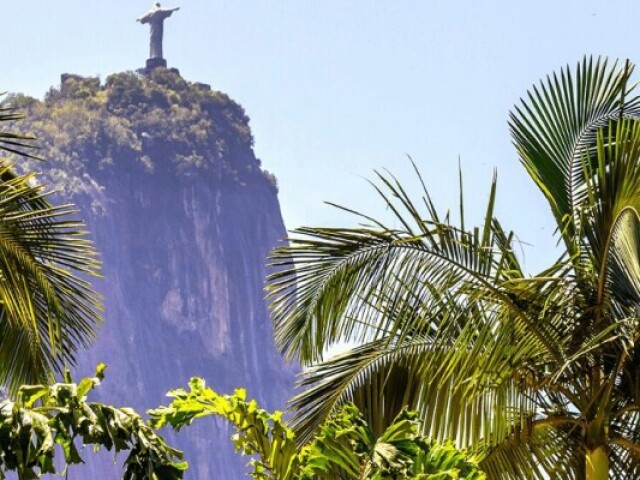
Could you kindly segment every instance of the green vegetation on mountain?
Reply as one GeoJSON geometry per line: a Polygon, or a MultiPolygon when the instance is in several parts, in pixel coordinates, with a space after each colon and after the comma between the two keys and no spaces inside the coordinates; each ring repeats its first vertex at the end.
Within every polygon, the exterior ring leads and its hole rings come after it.
{"type": "MultiPolygon", "coordinates": [[[[117,380],[109,393],[97,392],[98,399],[110,397],[139,411],[158,404],[164,393],[181,379],[227,370],[222,385],[248,384],[266,406],[283,405],[292,383],[293,368],[284,369],[271,340],[267,309],[262,296],[266,253],[285,235],[272,176],[262,170],[253,152],[249,121],[240,105],[205,85],[187,82],[171,70],[158,69],[148,76],[128,71],[102,80],[63,74],[61,85],[51,90],[42,101],[19,95],[8,96],[3,104],[18,107],[27,118],[11,123],[13,134],[0,137],[8,147],[19,132],[28,132],[41,148],[35,151],[44,161],[12,158],[24,173],[19,176],[32,191],[45,193],[46,185],[62,189],[62,197],[52,197],[60,204],[71,198],[78,207],[72,218],[84,217],[91,223],[91,235],[100,249],[106,279],[98,285],[105,292],[106,322],[97,345],[78,359],[78,371],[85,372],[96,359],[111,364],[117,380]]],[[[187,432],[180,441],[186,455],[194,461],[191,475],[206,478],[208,470],[233,479],[242,468],[242,459],[232,459],[233,447],[224,431],[212,431],[210,437],[187,432]],[[216,445],[208,458],[201,458],[212,443],[216,445]]],[[[47,384],[49,371],[27,378],[17,375],[15,368],[30,368],[30,357],[23,352],[28,347],[48,346],[47,325],[42,321],[26,332],[44,335],[41,343],[23,334],[17,349],[8,336],[0,338],[0,370],[14,368],[7,376],[14,384],[14,392],[23,383],[47,384]]],[[[117,478],[104,457],[87,459],[87,465],[70,476],[117,478]]],[[[60,372],[76,352],[61,343],[57,352],[67,355],[55,365],[60,372]]],[[[81,347],[90,342],[83,330],[70,339],[81,347]]],[[[56,320],[51,312],[52,339],[57,342],[56,320]]],[[[65,312],[75,312],[84,305],[79,301],[65,312]]],[[[28,316],[18,318],[33,327],[28,316]]],[[[71,329],[63,324],[63,336],[71,329]]],[[[72,227],[65,216],[58,218],[72,227]]],[[[55,253],[53,240],[48,246],[55,253]]],[[[77,438],[78,450],[83,439],[77,438]]]]}
{"type": "Polygon", "coordinates": [[[27,118],[15,127],[38,138],[42,147],[40,155],[48,160],[43,181],[54,185],[70,195],[86,191],[100,185],[98,178],[116,177],[133,172],[166,172],[177,178],[193,175],[202,170],[214,170],[223,181],[246,184],[265,177],[275,188],[275,177],[262,169],[252,150],[253,139],[249,126],[249,119],[242,108],[225,94],[210,89],[207,85],[187,82],[175,71],[159,68],[146,75],[130,72],[111,75],[102,83],[96,78],[64,74],[59,88],[52,88],[42,101],[20,95],[9,96],[4,102],[25,111],[27,118]]]}

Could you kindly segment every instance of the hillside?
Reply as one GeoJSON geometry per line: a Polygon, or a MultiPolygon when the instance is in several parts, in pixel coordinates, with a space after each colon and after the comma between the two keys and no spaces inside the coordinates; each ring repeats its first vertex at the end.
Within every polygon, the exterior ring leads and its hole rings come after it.
{"type": "MultiPolygon", "coordinates": [[[[105,324],[94,347],[79,358],[78,374],[90,373],[99,360],[110,366],[103,392],[107,401],[144,410],[166,401],[162,395],[170,388],[186,385],[190,375],[202,376],[220,392],[244,386],[268,408],[282,408],[292,386],[294,368],[284,365],[274,348],[263,288],[267,253],[285,236],[274,177],[263,169],[252,151],[253,139],[245,111],[229,97],[202,84],[186,82],[176,71],[158,68],[148,76],[130,72],[112,75],[103,81],[64,74],[59,88],[52,88],[42,101],[15,94],[9,100],[28,115],[16,128],[39,138],[45,163],[30,161],[23,167],[40,171],[39,180],[59,187],[61,197],[77,204],[102,255],[104,279],[97,283],[106,300],[105,324]]],[[[178,445],[185,449],[193,467],[188,478],[238,478],[243,461],[233,458],[226,426],[210,424],[179,435],[178,445]]],[[[93,466],[95,479],[115,478],[102,461],[93,466]]]]}

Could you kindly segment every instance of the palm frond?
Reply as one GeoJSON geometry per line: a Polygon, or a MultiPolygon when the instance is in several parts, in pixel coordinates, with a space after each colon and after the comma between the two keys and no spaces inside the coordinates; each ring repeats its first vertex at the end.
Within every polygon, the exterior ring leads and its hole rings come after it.
{"type": "Polygon", "coordinates": [[[575,217],[585,195],[584,187],[583,160],[585,151],[595,147],[597,131],[611,122],[625,116],[636,118],[640,115],[640,99],[628,82],[634,67],[627,61],[622,69],[615,62],[610,67],[606,59],[585,58],[578,65],[574,75],[569,68],[562,69],[559,75],[554,74],[528,92],[527,98],[515,107],[510,117],[510,129],[522,163],[547,199],[569,251],[574,254],[575,217]]]}
{"type": "Polygon", "coordinates": [[[637,303],[633,299],[638,299],[640,282],[640,266],[637,247],[638,222],[640,209],[640,121],[632,120],[622,120],[606,129],[601,129],[597,134],[595,159],[587,152],[585,156],[584,187],[586,198],[581,207],[581,241],[584,260],[593,273],[596,286],[596,301],[600,306],[601,316],[605,310],[610,310],[611,301],[615,299],[630,306],[637,303]],[[625,293],[621,296],[615,292],[619,289],[625,293]]]}
{"type": "Polygon", "coordinates": [[[276,272],[269,276],[269,293],[275,326],[276,343],[289,358],[298,355],[304,364],[320,360],[325,349],[335,341],[364,341],[399,330],[388,311],[399,308],[400,303],[421,304],[422,310],[443,308],[438,292],[447,292],[451,296],[484,303],[493,303],[509,310],[526,329],[560,361],[562,354],[555,347],[553,332],[545,329],[545,325],[534,322],[521,310],[509,291],[502,288],[502,282],[520,277],[521,271],[510,244],[512,236],[504,232],[492,215],[495,196],[495,178],[493,183],[483,226],[466,231],[447,223],[442,223],[426,191],[423,198],[427,207],[426,215],[421,213],[393,177],[379,175],[382,185],[375,188],[404,228],[400,229],[387,228],[379,221],[374,228],[343,229],[303,228],[296,231],[288,246],[276,249],[272,257],[276,272]]]}
{"type": "MultiPolygon", "coordinates": [[[[475,336],[475,342],[467,338],[468,345],[463,347],[460,337],[448,340],[425,338],[416,335],[401,344],[391,345],[385,340],[378,340],[355,348],[309,368],[304,372],[300,385],[304,390],[292,400],[295,427],[300,439],[310,438],[318,426],[337,408],[344,403],[353,402],[360,408],[374,432],[384,431],[404,406],[417,410],[425,421],[423,433],[439,440],[455,438],[460,446],[473,446],[483,439],[490,444],[499,442],[532,413],[534,408],[531,375],[529,365],[537,357],[530,349],[536,345],[527,337],[521,337],[517,343],[507,331],[487,342],[488,327],[484,336],[475,336]]],[[[471,329],[467,329],[461,337],[470,337],[471,329]]]]}
{"type": "MultiPolygon", "coordinates": [[[[4,131],[0,131],[0,149],[13,154],[34,159],[40,159],[29,152],[38,147],[33,143],[36,140],[34,136],[4,131]]],[[[3,122],[9,122],[22,119],[23,115],[14,108],[0,103],[0,124],[3,122]]]]}
{"type": "Polygon", "coordinates": [[[73,219],[76,210],[70,205],[55,206],[47,201],[48,193],[42,187],[32,185],[31,175],[15,175],[11,164],[0,164],[0,314],[2,333],[0,345],[0,383],[9,386],[13,390],[23,383],[46,380],[47,373],[53,371],[61,372],[64,366],[72,364],[77,348],[88,346],[95,336],[95,329],[100,323],[100,298],[82,276],[98,274],[99,264],[95,250],[86,236],[83,223],[73,219]]]}
{"type": "Polygon", "coordinates": [[[483,466],[493,479],[584,478],[588,459],[597,458],[598,468],[609,468],[615,478],[636,478],[640,462],[640,104],[640,98],[629,81],[633,66],[627,61],[621,69],[601,59],[584,58],[574,73],[567,68],[534,87],[511,114],[510,127],[520,160],[548,200],[565,248],[552,266],[531,277],[524,274],[513,248],[514,234],[504,229],[494,216],[495,177],[483,221],[477,228],[468,228],[461,188],[458,224],[436,211],[420,172],[416,172],[423,189],[420,207],[412,201],[400,182],[389,173],[380,173],[372,184],[392,218],[394,228],[371,216],[355,213],[365,224],[358,228],[303,228],[294,232],[289,246],[277,249],[272,258],[278,270],[268,279],[278,346],[289,357],[308,365],[292,405],[297,429],[305,439],[338,405],[353,401],[379,433],[406,404],[421,414],[425,434],[484,451],[483,466]],[[340,341],[359,345],[338,356],[323,360],[327,348],[340,341]]]}
{"type": "Polygon", "coordinates": [[[493,480],[542,480],[551,478],[560,480],[584,478],[578,474],[583,470],[584,457],[579,436],[580,432],[569,419],[560,417],[550,419],[538,420],[530,419],[521,426],[517,428],[499,444],[490,448],[480,462],[481,469],[486,472],[488,477],[493,480]]]}

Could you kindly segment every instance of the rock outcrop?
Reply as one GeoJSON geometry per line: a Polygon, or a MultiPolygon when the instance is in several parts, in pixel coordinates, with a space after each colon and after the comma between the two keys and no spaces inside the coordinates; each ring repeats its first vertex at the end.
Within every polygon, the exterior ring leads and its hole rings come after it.
{"type": "MultiPolygon", "coordinates": [[[[274,347],[263,291],[267,254],[285,235],[274,177],[262,169],[253,152],[248,119],[241,107],[224,95],[210,90],[207,85],[188,83],[174,72],[157,68],[148,77],[134,73],[113,74],[103,84],[96,79],[64,74],[60,89],[51,89],[43,102],[15,95],[12,102],[26,110],[27,119],[18,128],[38,136],[43,148],[41,155],[49,160],[45,166],[30,164],[27,168],[44,169],[41,180],[59,186],[62,195],[78,205],[102,256],[104,278],[96,283],[105,298],[105,323],[93,348],[79,357],[78,375],[90,373],[98,362],[106,362],[109,367],[100,400],[144,411],[166,402],[164,395],[169,389],[185,386],[191,376],[201,376],[222,393],[242,385],[268,409],[283,408],[292,388],[294,368],[284,364],[274,347]]],[[[184,450],[191,467],[187,478],[208,479],[240,478],[245,460],[233,455],[229,429],[221,422],[213,421],[188,428],[171,441],[184,450]]],[[[104,458],[87,467],[72,469],[70,477],[99,479],[118,478],[104,458]]]]}

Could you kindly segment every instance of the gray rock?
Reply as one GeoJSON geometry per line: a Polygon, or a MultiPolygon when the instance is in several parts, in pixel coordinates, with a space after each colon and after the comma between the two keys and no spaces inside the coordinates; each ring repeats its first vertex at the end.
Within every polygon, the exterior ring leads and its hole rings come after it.
{"type": "MultiPolygon", "coordinates": [[[[96,283],[105,298],[105,324],[95,345],[80,357],[75,376],[92,374],[97,363],[104,362],[109,366],[104,384],[99,388],[97,400],[142,411],[168,403],[164,395],[171,388],[185,387],[191,376],[201,376],[218,391],[231,393],[235,387],[243,387],[267,409],[283,409],[292,389],[295,367],[285,365],[275,348],[263,290],[268,252],[286,235],[272,178],[261,170],[252,148],[252,138],[243,109],[223,94],[184,81],[173,72],[156,69],[151,77],[121,74],[101,85],[94,80],[72,75],[64,76],[60,91],[53,89],[44,104],[34,104],[22,129],[38,135],[44,148],[39,154],[49,159],[40,178],[64,188],[66,198],[77,203],[102,256],[104,278],[96,283]],[[199,123],[178,126],[171,115],[177,111],[199,123]],[[88,128],[76,115],[95,123],[88,128]],[[197,141],[189,138],[192,131],[200,132],[197,141]],[[191,145],[202,145],[181,155],[191,145]]],[[[184,450],[191,467],[187,479],[240,479],[247,460],[233,453],[229,427],[222,421],[203,421],[168,439],[184,450]]],[[[109,455],[95,456],[88,448],[83,455],[88,465],[70,468],[69,479],[116,480],[120,472],[109,455]]]]}

